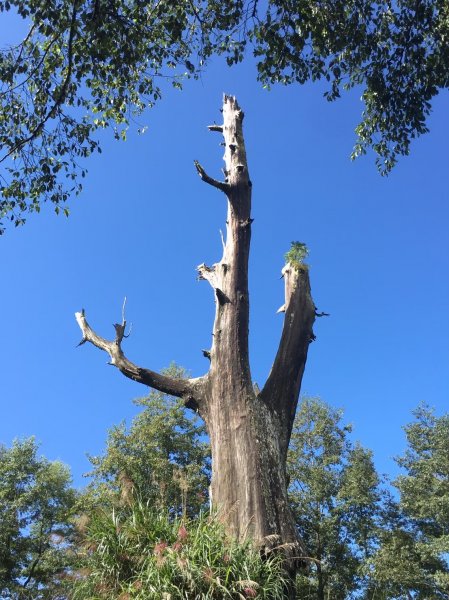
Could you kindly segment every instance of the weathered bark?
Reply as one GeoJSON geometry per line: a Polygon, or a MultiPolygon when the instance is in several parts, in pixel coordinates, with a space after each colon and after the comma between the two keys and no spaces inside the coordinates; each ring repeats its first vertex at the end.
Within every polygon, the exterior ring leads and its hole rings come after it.
{"type": "Polygon", "coordinates": [[[116,326],[116,340],[108,341],[96,335],[87,323],[83,312],[76,315],[83,334],[82,342],[89,341],[109,353],[112,363],[128,377],[157,389],[183,398],[187,406],[197,409],[205,421],[210,438],[212,454],[212,473],[211,494],[213,507],[220,512],[230,532],[239,539],[250,537],[268,549],[282,545],[291,556],[305,556],[288,504],[286,476],[286,457],[303,374],[315,316],[315,308],[310,293],[308,270],[304,265],[287,264],[283,270],[285,286],[284,323],[280,344],[271,372],[261,393],[254,389],[250,373],[248,343],[249,315],[248,266],[251,231],[251,188],[242,129],[243,113],[234,97],[224,96],[223,125],[212,125],[209,129],[223,134],[225,149],[225,182],[215,180],[206,173],[199,163],[194,162],[202,180],[226,194],[228,207],[223,255],[219,262],[209,267],[203,264],[198,267],[199,278],[208,281],[213,289],[216,307],[212,346],[205,354],[210,360],[209,372],[201,378],[179,381],[136,366],[125,357],[121,348],[126,322],[116,326]]]}

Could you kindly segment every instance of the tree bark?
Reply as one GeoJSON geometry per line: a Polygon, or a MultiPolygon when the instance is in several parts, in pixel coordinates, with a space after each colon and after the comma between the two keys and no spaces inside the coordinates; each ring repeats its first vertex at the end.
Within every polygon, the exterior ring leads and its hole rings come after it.
{"type": "Polygon", "coordinates": [[[210,126],[209,130],[223,133],[225,149],[225,181],[219,181],[209,176],[197,161],[195,165],[202,180],[224,193],[227,198],[226,238],[223,242],[223,256],[219,262],[211,266],[203,264],[198,267],[199,278],[208,281],[213,289],[216,307],[211,351],[204,351],[210,360],[209,372],[201,378],[179,381],[136,366],[125,357],[121,349],[126,323],[124,317],[121,325],[115,325],[116,339],[110,342],[96,334],[88,325],[83,311],[76,315],[83,334],[82,342],[88,341],[109,353],[112,363],[128,377],[167,393],[183,398],[187,406],[198,411],[204,420],[209,434],[212,454],[211,498],[214,509],[219,512],[231,534],[240,539],[251,538],[263,547],[270,549],[281,546],[291,559],[290,564],[293,571],[306,554],[301,541],[298,537],[287,497],[286,457],[310,340],[314,339],[312,328],[316,311],[310,292],[308,268],[302,264],[287,264],[282,271],[285,285],[284,324],[278,351],[270,374],[261,392],[254,389],[250,370],[248,346],[249,314],[248,267],[252,221],[251,216],[251,182],[248,169],[242,126],[244,115],[235,98],[225,95],[223,106],[223,124],[210,126]]]}

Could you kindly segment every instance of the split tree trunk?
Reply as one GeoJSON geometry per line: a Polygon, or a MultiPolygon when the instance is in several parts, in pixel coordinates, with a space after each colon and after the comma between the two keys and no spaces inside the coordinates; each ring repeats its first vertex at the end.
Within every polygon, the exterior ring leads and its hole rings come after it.
{"type": "Polygon", "coordinates": [[[287,264],[282,271],[285,284],[284,325],[278,351],[270,374],[262,391],[254,389],[250,371],[248,347],[249,312],[248,265],[251,231],[251,188],[242,129],[243,113],[234,97],[224,96],[223,125],[212,125],[209,129],[223,134],[225,146],[225,182],[209,177],[199,163],[195,163],[199,176],[207,183],[224,193],[228,204],[226,240],[221,261],[209,267],[203,264],[198,267],[199,278],[209,281],[214,293],[216,308],[212,346],[206,354],[210,360],[210,369],[204,377],[180,381],[137,366],[125,357],[121,347],[126,325],[124,317],[121,324],[115,324],[116,340],[108,341],[96,334],[87,323],[84,312],[75,314],[83,335],[81,343],[88,341],[109,353],[112,363],[128,377],[163,392],[183,398],[187,407],[197,410],[206,423],[212,449],[212,473],[211,494],[213,507],[220,512],[230,532],[238,539],[251,538],[262,546],[271,548],[283,545],[291,556],[304,557],[304,549],[297,535],[287,498],[286,457],[309,345],[313,337],[312,327],[316,310],[310,294],[308,270],[304,265],[287,264]]]}

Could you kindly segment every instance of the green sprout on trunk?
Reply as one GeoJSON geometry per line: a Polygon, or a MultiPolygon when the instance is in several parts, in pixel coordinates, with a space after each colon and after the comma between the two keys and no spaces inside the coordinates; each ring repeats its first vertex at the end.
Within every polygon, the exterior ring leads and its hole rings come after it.
{"type": "Polygon", "coordinates": [[[284,256],[286,263],[292,264],[295,268],[299,268],[300,266],[305,264],[304,259],[309,255],[309,251],[305,243],[297,241],[293,241],[289,250],[284,256]]]}

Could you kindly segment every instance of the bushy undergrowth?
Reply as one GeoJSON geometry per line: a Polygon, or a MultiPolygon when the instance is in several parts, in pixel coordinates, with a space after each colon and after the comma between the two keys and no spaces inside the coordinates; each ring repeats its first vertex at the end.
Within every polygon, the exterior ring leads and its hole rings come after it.
{"type": "Polygon", "coordinates": [[[172,518],[166,513],[158,513],[151,507],[142,502],[136,501],[131,506],[109,513],[99,512],[93,516],[84,535],[84,555],[81,567],[75,575],[72,600],[200,600],[228,599],[245,600],[249,598],[276,600],[283,597],[283,579],[281,557],[261,557],[260,552],[249,543],[239,544],[227,537],[218,517],[202,515],[193,520],[172,518]]]}

